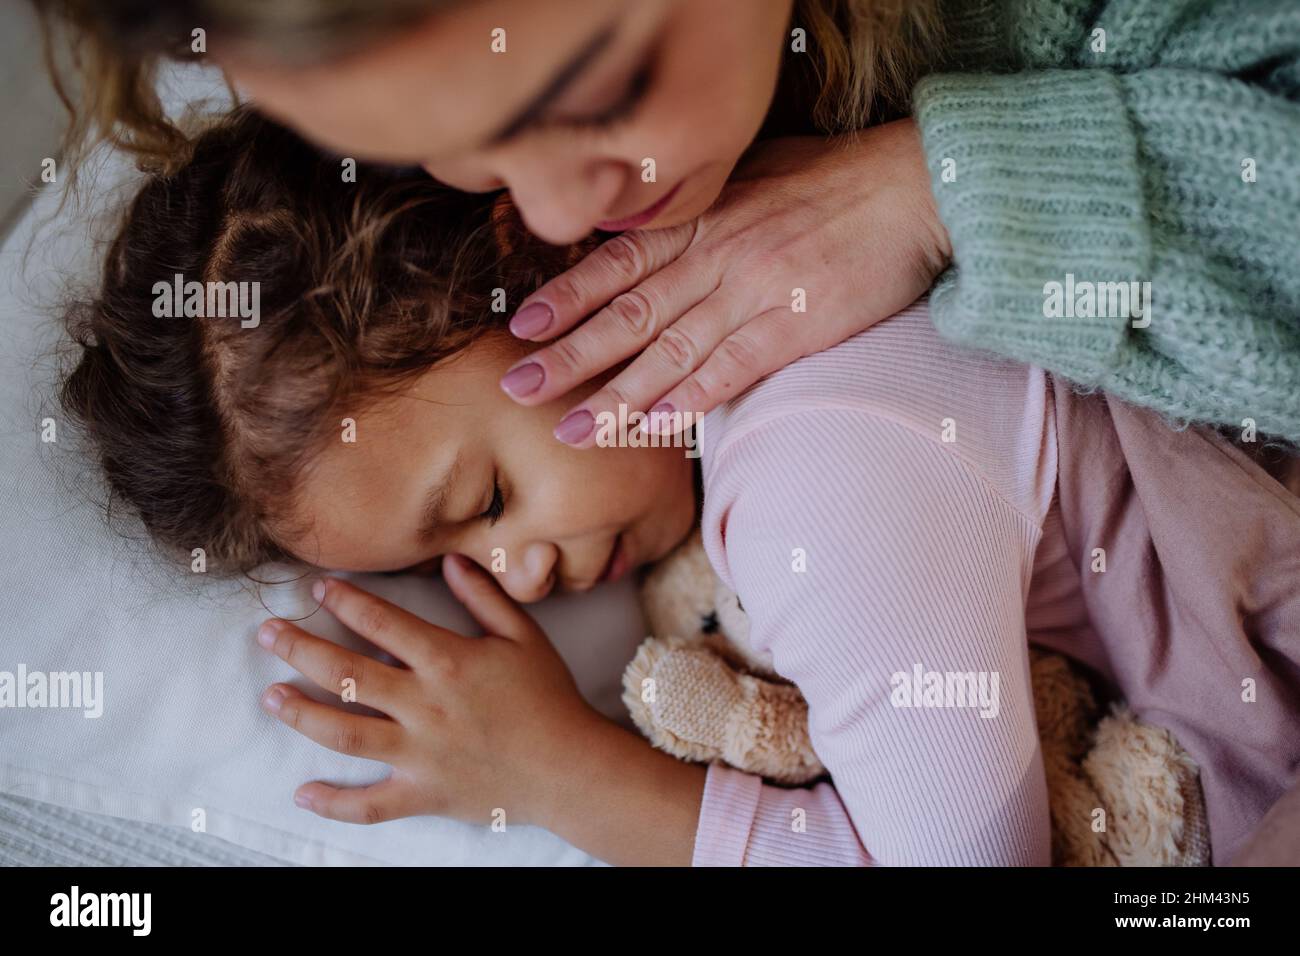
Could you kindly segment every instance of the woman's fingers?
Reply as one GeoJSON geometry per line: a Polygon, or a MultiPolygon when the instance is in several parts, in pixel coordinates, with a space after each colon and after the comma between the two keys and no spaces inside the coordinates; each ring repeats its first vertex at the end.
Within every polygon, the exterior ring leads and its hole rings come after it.
{"type": "Polygon", "coordinates": [[[563,395],[641,350],[665,328],[711,293],[715,287],[710,276],[685,263],[675,261],[634,288],[621,294],[581,325],[559,340],[522,358],[501,379],[502,388],[521,404],[532,405],[543,403],[563,395]]]}
{"type": "Polygon", "coordinates": [[[534,620],[507,595],[489,574],[473,562],[459,555],[447,554],[443,561],[444,578],[455,596],[466,608],[486,633],[519,641],[528,640],[542,633],[534,620]]]}
{"type": "Polygon", "coordinates": [[[340,697],[388,712],[392,701],[399,698],[398,686],[407,675],[393,667],[313,635],[286,621],[275,619],[266,622],[258,632],[259,643],[325,690],[340,697]]]}
{"type": "Polygon", "coordinates": [[[321,583],[324,592],[317,597],[324,607],[347,627],[413,668],[419,663],[437,660],[449,650],[447,644],[464,640],[462,636],[433,624],[344,580],[326,577],[321,583]]]}
{"type": "Polygon", "coordinates": [[[547,282],[526,298],[510,324],[511,331],[519,338],[535,341],[551,339],[573,327],[621,293],[635,286],[677,258],[692,242],[697,226],[693,223],[663,230],[635,231],[618,235],[599,246],[573,267],[547,282]]]}
{"type": "MultiPolygon", "coordinates": [[[[713,270],[664,258],[664,264],[654,261],[655,270],[641,264],[626,267],[627,278],[595,287],[579,277],[560,287],[568,295],[591,301],[594,314],[562,338],[520,360],[501,378],[501,388],[523,405],[539,405],[567,393],[639,351],[663,329],[716,288],[713,270]],[[643,279],[629,284],[630,277],[646,273],[643,279]],[[599,295],[585,291],[588,287],[599,288],[599,295]],[[581,294],[570,291],[579,288],[585,289],[581,294]]],[[[607,244],[577,265],[571,273],[578,273],[611,244],[607,244]]],[[[633,233],[610,240],[628,246],[638,242],[633,233]]],[[[602,266],[598,274],[609,277],[620,267],[602,266]]],[[[657,245],[664,240],[652,237],[644,242],[657,245]]]]}
{"type": "Polygon", "coordinates": [[[284,723],[315,742],[342,754],[387,762],[398,753],[401,737],[400,725],[385,718],[356,715],[313,700],[291,686],[277,683],[271,686],[262,699],[264,708],[284,723]]]}
{"type": "Polygon", "coordinates": [[[391,777],[370,786],[354,788],[340,788],[317,782],[306,784],[295,793],[295,804],[326,818],[350,823],[370,825],[404,817],[418,815],[423,812],[411,786],[391,777]]]}
{"type": "MultiPolygon", "coordinates": [[[[629,412],[647,410],[651,413],[666,413],[674,422],[683,422],[680,414],[673,416],[672,412],[697,411],[680,406],[663,407],[664,403],[655,401],[692,374],[748,314],[749,303],[736,300],[729,293],[719,290],[672,323],[627,367],[600,389],[565,414],[556,430],[557,438],[581,449],[596,443],[598,415],[606,412],[619,421],[619,404],[625,405],[629,412]],[[589,426],[584,433],[579,430],[578,422],[589,426]]],[[[680,429],[675,429],[654,428],[656,432],[665,433],[680,429]]]]}
{"type": "MultiPolygon", "coordinates": [[[[778,307],[751,319],[717,345],[696,371],[682,379],[656,402],[654,407],[662,411],[687,411],[702,415],[739,394],[764,376],[817,349],[817,344],[806,341],[807,317],[793,312],[787,307],[778,307]]],[[[669,434],[683,426],[681,415],[661,415],[646,419],[645,428],[661,434],[669,434]]]]}

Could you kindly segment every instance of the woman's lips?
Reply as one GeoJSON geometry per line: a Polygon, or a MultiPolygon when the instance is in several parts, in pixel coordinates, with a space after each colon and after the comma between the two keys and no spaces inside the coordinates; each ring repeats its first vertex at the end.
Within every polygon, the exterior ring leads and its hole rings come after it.
{"type": "Polygon", "coordinates": [[[620,232],[639,228],[649,223],[665,209],[683,185],[679,182],[662,197],[644,210],[631,216],[616,220],[601,221],[596,224],[597,229],[608,232],[620,232]]]}

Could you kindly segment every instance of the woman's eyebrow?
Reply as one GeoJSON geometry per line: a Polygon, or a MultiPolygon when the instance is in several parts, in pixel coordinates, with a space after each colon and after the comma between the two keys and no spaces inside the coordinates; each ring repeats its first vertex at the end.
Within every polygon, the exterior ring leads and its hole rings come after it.
{"type": "Polygon", "coordinates": [[[438,481],[432,483],[427,491],[417,532],[417,536],[422,542],[432,537],[442,519],[442,515],[448,497],[459,475],[463,461],[462,456],[458,453],[455,459],[438,481]]]}
{"type": "Polygon", "coordinates": [[[539,118],[550,103],[561,95],[568,86],[610,45],[617,33],[617,20],[607,25],[590,38],[566,64],[556,71],[544,88],[495,134],[488,139],[488,146],[499,145],[518,135],[539,118]]]}

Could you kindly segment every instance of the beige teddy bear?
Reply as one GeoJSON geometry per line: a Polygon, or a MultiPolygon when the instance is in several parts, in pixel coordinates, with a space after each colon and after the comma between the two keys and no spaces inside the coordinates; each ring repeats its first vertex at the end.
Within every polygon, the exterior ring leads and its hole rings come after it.
{"type": "MultiPolygon", "coordinates": [[[[809,741],[806,703],[797,688],[771,671],[771,662],[748,644],[748,621],[738,599],[714,574],[697,532],[649,572],[641,588],[642,603],[652,632],[624,673],[624,700],[635,723],[655,746],[686,760],[703,763],[718,761],[784,785],[802,785],[827,773],[809,741]]],[[[1102,715],[1087,684],[1061,655],[1031,650],[1031,673],[1051,806],[1054,863],[1064,865],[1123,866],[1137,865],[1196,866],[1209,864],[1208,834],[1196,766],[1167,731],[1142,723],[1122,706],[1102,715]]]]}

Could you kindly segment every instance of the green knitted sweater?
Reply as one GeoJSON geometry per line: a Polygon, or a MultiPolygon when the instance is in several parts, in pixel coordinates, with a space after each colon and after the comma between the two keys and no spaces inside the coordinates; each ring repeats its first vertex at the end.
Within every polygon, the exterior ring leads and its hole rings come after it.
{"type": "Polygon", "coordinates": [[[1181,420],[1231,425],[1300,441],[1300,2],[1291,0],[948,0],[946,63],[916,87],[915,106],[941,217],[950,231],[954,263],[931,292],[933,321],[946,337],[1041,367],[1181,420]],[[1149,290],[1149,313],[1122,310],[1117,283],[1136,293],[1149,290]]]}

